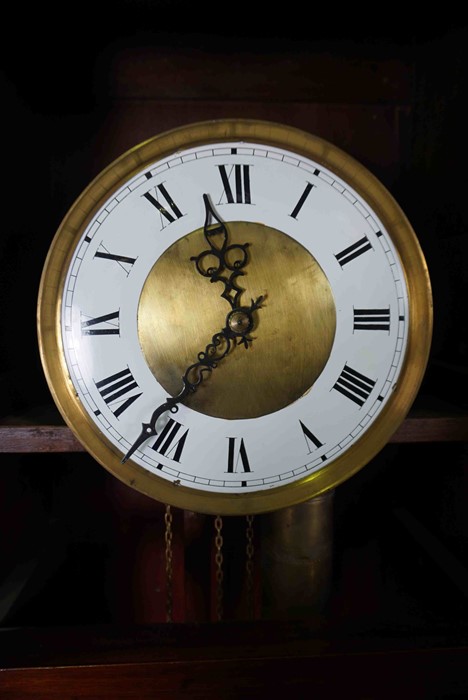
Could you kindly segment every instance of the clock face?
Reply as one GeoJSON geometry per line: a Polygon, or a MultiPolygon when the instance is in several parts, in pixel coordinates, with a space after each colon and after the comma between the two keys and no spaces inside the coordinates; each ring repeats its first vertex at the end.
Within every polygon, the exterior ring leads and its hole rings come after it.
{"type": "Polygon", "coordinates": [[[296,503],[335,485],[355,472],[381,448],[404,416],[415,396],[427,358],[431,327],[429,284],[421,252],[408,222],[386,190],[348,156],[320,140],[285,127],[270,128],[264,122],[200,124],[173,132],[177,147],[170,148],[171,138],[160,137],[127,154],[98,178],[71,211],[57,235],[44,271],[42,295],[43,321],[42,356],[51,388],[65,419],[95,457],[122,480],[159,500],[204,512],[237,513],[259,512],[296,503]],[[185,370],[200,361],[216,334],[228,327],[234,290],[238,292],[236,307],[248,308],[259,298],[258,308],[250,313],[248,343],[233,343],[219,362],[201,375],[202,382],[170,411],[162,411],[149,438],[139,442],[128,461],[122,463],[159,406],[182,391],[185,370]],[[209,214],[222,229],[229,248],[221,280],[209,275],[220,262],[207,235],[209,214]],[[230,298],[222,295],[242,250],[242,269],[230,298]],[[52,267],[58,270],[46,305],[45,279],[50,279],[52,267]],[[61,363],[50,361],[55,348],[61,363]]]}

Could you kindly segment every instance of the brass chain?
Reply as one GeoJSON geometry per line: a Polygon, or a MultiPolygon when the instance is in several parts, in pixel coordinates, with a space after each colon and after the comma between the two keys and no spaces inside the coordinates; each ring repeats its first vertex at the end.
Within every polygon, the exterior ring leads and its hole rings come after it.
{"type": "Polygon", "coordinates": [[[166,622],[173,622],[173,571],[172,526],[172,522],[173,518],[170,505],[166,505],[164,520],[165,520],[165,561],[166,583],[166,622]]]}
{"type": "MultiPolygon", "coordinates": [[[[165,559],[166,581],[166,622],[173,622],[173,557],[172,540],[173,536],[172,527],[173,517],[170,506],[166,505],[164,520],[165,524],[165,559]]],[[[223,584],[224,580],[223,565],[223,541],[222,530],[223,524],[221,516],[216,516],[214,523],[216,533],[215,540],[216,617],[219,622],[223,619],[223,584]]],[[[250,616],[254,618],[254,516],[249,514],[246,518],[246,576],[247,602],[250,616]]]]}
{"type": "Polygon", "coordinates": [[[246,515],[246,581],[247,601],[248,613],[250,618],[254,619],[254,612],[255,608],[254,603],[254,530],[253,525],[254,519],[254,515],[246,515]]]}
{"type": "Polygon", "coordinates": [[[217,621],[221,621],[223,617],[223,553],[222,549],[223,545],[222,528],[222,518],[218,515],[215,519],[214,523],[216,532],[215,543],[215,547],[216,551],[215,555],[216,573],[216,613],[217,621]]]}

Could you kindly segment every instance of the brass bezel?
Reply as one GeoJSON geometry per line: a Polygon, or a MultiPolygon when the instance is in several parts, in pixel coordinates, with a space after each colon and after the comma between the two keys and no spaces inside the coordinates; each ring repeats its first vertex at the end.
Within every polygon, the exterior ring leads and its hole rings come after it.
{"type": "Polygon", "coordinates": [[[86,449],[98,462],[121,481],[159,501],[190,510],[214,514],[235,515],[267,512],[299,503],[335,487],[355,473],[372,459],[385,445],[406,416],[416,396],[426,369],[431,344],[433,318],[431,285],[426,263],[417,238],[407,218],[388,190],[363,166],[339,148],[320,138],[292,127],[271,122],[243,119],[223,119],[192,124],[166,132],[142,143],[122,155],[94,179],[72,206],[60,226],[53,240],[44,266],[39,290],[37,320],[40,355],[50,391],[66,423],[86,449]],[[409,299],[409,326],[407,350],[402,370],[393,394],[377,418],[363,435],[348,451],[322,470],[294,483],[255,493],[241,494],[215,494],[173,484],[145,470],[131,461],[121,465],[121,455],[100,431],[84,410],[76,395],[66,367],[61,338],[60,317],[63,287],[70,259],[86,225],[105,200],[126,181],[155,161],[179,150],[226,140],[239,140],[285,148],[309,158],[330,169],[357,191],[371,206],[384,224],[397,250],[405,273],[409,299]]]}

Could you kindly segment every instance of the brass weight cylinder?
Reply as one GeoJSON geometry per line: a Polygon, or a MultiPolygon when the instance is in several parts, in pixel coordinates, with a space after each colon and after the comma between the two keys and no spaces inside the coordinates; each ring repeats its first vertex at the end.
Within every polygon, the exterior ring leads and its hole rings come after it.
{"type": "Polygon", "coordinates": [[[317,616],[323,613],[329,597],[332,573],[333,555],[333,491],[329,491],[302,504],[273,512],[262,517],[262,569],[263,573],[262,616],[271,619],[300,618],[305,619],[317,616]]]}

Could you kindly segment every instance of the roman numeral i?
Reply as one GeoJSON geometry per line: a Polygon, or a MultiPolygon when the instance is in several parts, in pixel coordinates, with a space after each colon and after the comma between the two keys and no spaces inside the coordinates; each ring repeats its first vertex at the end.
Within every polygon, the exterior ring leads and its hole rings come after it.
{"type": "Polygon", "coordinates": [[[298,215],[305,203],[314,186],[312,183],[307,183],[307,184],[304,190],[294,208],[290,215],[293,218],[297,219],[298,215]]]}

